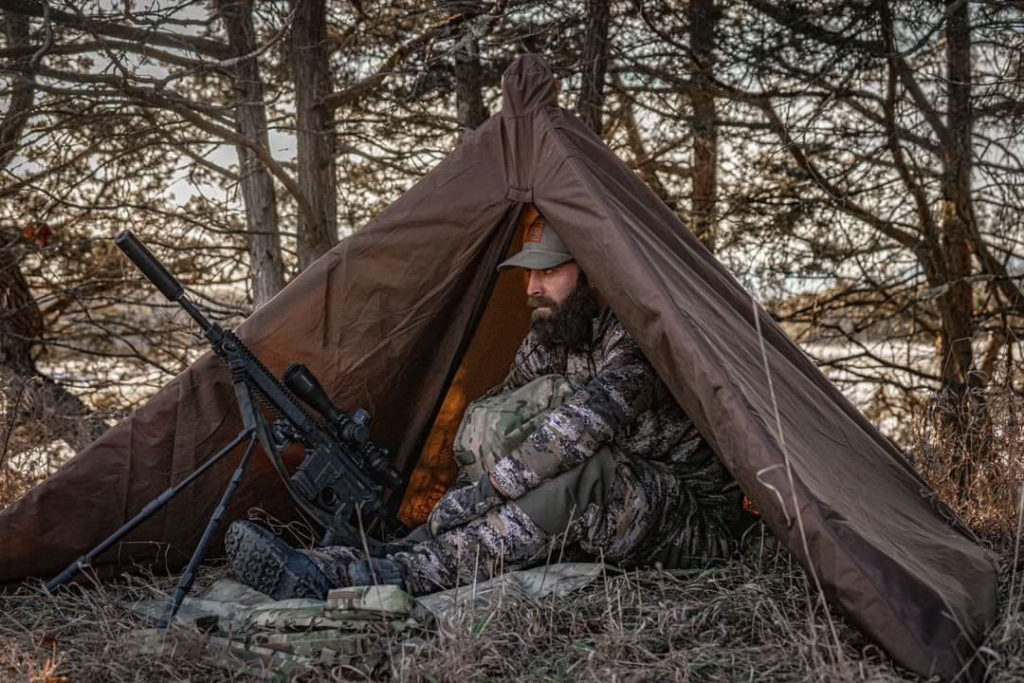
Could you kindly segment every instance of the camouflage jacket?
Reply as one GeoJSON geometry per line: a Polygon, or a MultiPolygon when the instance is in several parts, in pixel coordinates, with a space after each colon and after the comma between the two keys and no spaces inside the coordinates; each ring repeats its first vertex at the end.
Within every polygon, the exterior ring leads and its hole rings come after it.
{"type": "Polygon", "coordinates": [[[542,482],[581,463],[603,447],[610,446],[631,457],[663,462],[691,483],[695,493],[725,502],[738,500],[734,494],[738,489],[729,474],[667,389],[634,340],[609,308],[594,321],[594,334],[589,348],[577,350],[542,346],[531,331],[518,350],[508,376],[492,393],[511,391],[546,373],[564,375],[576,390],[563,404],[553,410],[513,455],[498,462],[491,472],[491,482],[506,498],[517,498],[542,482]]]}

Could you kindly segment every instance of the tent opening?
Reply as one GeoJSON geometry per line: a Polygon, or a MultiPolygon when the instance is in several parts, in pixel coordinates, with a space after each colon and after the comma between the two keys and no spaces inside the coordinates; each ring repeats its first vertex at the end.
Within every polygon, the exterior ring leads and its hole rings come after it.
{"type": "MultiPolygon", "coordinates": [[[[478,321],[444,395],[410,478],[398,515],[400,522],[411,528],[424,523],[430,511],[455,479],[456,467],[452,453],[454,439],[467,405],[504,379],[518,347],[529,330],[530,314],[525,301],[525,277],[523,271],[512,269],[499,273],[495,271],[492,290],[478,321]]],[[[525,228],[537,214],[533,206],[520,204],[511,207],[512,220],[518,215],[516,228],[505,254],[509,256],[521,249],[525,228]]],[[[494,233],[500,237],[502,229],[499,225],[494,233]]]]}

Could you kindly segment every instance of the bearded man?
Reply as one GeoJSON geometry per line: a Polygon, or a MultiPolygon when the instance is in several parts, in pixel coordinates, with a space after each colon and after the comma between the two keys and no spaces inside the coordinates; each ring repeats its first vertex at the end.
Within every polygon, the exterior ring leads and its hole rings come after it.
{"type": "Polygon", "coordinates": [[[509,569],[551,559],[599,560],[625,567],[659,566],[668,569],[702,565],[731,555],[742,513],[742,494],[722,463],[676,402],[637,345],[588,280],[554,230],[539,215],[526,231],[523,249],[498,267],[525,269],[532,325],[504,382],[468,407],[456,439],[454,456],[460,467],[456,483],[436,505],[425,524],[397,543],[390,544],[385,557],[369,558],[359,549],[336,546],[299,551],[252,522],[234,522],[225,543],[231,565],[242,581],[275,598],[322,597],[333,587],[379,583],[400,584],[415,595],[482,580],[509,569]]]}

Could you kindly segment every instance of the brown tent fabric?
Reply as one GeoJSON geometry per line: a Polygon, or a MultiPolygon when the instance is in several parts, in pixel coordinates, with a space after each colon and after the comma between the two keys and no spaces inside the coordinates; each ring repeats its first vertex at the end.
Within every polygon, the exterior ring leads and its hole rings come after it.
{"type": "MultiPolygon", "coordinates": [[[[660,201],[584,125],[558,106],[550,69],[535,55],[518,58],[505,74],[502,110],[465,139],[455,151],[375,220],[327,254],[240,327],[240,334],[276,373],[293,361],[307,362],[342,407],[368,406],[375,414],[373,437],[396,448],[397,462],[411,471],[459,369],[479,387],[508,367],[512,342],[467,357],[481,319],[493,335],[502,319],[496,293],[511,287],[494,269],[509,249],[521,203],[532,202],[549,219],[685,409],[714,445],[777,536],[820,584],[827,598],[906,667],[925,675],[977,675],[969,660],[995,617],[995,568],[982,549],[950,518],[898,452],[830,383],[660,201]]],[[[239,426],[227,373],[217,358],[203,357],[125,421],[86,449],[54,476],[0,514],[0,583],[54,574],[231,439],[239,426]]],[[[130,564],[176,565],[196,541],[232,466],[226,462],[96,565],[101,573],[130,564]]],[[[278,512],[289,506],[268,467],[251,472],[229,514],[236,516],[255,502],[278,512]]],[[[509,313],[510,337],[521,339],[524,321],[509,313]]]]}

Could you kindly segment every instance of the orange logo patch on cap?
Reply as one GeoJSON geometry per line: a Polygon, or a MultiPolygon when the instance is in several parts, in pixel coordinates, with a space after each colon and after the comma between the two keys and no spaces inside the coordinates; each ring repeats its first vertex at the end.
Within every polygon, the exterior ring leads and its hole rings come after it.
{"type": "Polygon", "coordinates": [[[539,218],[530,225],[527,228],[524,235],[524,243],[539,243],[542,239],[543,230],[545,226],[544,220],[539,218]]]}

